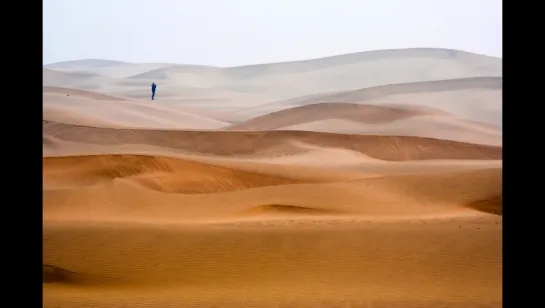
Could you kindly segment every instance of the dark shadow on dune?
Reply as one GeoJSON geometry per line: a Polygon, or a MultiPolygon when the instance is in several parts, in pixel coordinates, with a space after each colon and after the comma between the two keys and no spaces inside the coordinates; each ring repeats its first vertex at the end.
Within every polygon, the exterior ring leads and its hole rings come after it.
{"type": "MultiPolygon", "coordinates": [[[[127,180],[152,190],[167,193],[190,194],[200,194],[215,193],[261,187],[301,183],[304,181],[276,176],[272,176],[197,162],[174,158],[143,155],[97,155],[43,158],[43,168],[45,176],[57,168],[70,168],[74,166],[82,167],[84,171],[71,170],[69,174],[90,179],[83,182],[77,182],[72,178],[67,178],[63,181],[69,181],[73,184],[78,183],[83,186],[92,185],[102,182],[109,182],[115,179],[122,179],[127,180]]],[[[58,181],[63,179],[58,173],[54,178],[58,181]]]]}
{"type": "Polygon", "coordinates": [[[56,266],[51,265],[47,265],[43,264],[43,283],[68,283],[75,282],[77,274],[73,272],[66,270],[56,266]]]}
{"type": "Polygon", "coordinates": [[[245,214],[252,215],[272,215],[276,214],[291,215],[313,215],[311,216],[320,215],[332,215],[339,214],[339,212],[334,210],[313,208],[309,207],[289,205],[273,204],[271,205],[263,205],[257,206],[245,212],[245,214]]]}
{"type": "Polygon", "coordinates": [[[467,205],[470,207],[476,210],[487,213],[501,216],[503,207],[502,206],[502,198],[501,196],[498,196],[494,197],[478,200],[467,205]]]}

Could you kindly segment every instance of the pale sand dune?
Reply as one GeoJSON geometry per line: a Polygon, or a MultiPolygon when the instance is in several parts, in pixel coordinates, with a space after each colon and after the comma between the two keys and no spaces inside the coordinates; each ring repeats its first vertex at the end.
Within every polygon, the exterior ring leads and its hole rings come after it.
{"type": "MultiPolygon", "coordinates": [[[[44,72],[44,83],[53,86],[72,86],[83,89],[93,89],[102,92],[143,99],[148,93],[139,91],[143,84],[149,85],[153,80],[159,83],[159,90],[163,98],[188,97],[188,90],[201,89],[210,93],[210,97],[216,97],[217,106],[221,105],[222,100],[231,101],[231,95],[247,96],[254,102],[246,101],[244,105],[265,103],[299,96],[315,94],[318,88],[320,92],[343,91],[389,84],[477,77],[502,77],[502,63],[501,59],[454,50],[426,48],[414,48],[412,49],[386,50],[358,53],[301,61],[252,65],[226,68],[172,64],[157,68],[150,64],[127,64],[117,65],[98,63],[97,67],[87,63],[83,71],[81,62],[63,63],[58,72],[71,73],[67,70],[72,65],[79,73],[86,72],[102,77],[76,83],[60,78],[53,78],[44,72]],[[132,66],[141,67],[147,65],[151,70],[127,77],[126,71],[132,66]],[[106,68],[111,71],[104,73],[106,68]]],[[[208,98],[203,94],[199,94],[195,99],[208,98]]],[[[47,65],[49,69],[58,67],[58,64],[47,65]]]]}
{"type": "MultiPolygon", "coordinates": [[[[119,101],[127,101],[138,102],[139,104],[143,104],[152,108],[159,108],[163,110],[168,110],[175,113],[181,111],[185,113],[216,119],[222,121],[219,119],[226,116],[224,114],[215,110],[207,110],[201,105],[197,108],[168,104],[163,104],[164,100],[159,103],[147,99],[145,100],[141,100],[120,96],[115,96],[93,91],[88,91],[69,88],[43,86],[44,100],[44,104],[54,102],[52,103],[60,104],[53,99],[59,97],[53,96],[51,100],[47,94],[59,94],[79,98],[83,98],[88,99],[87,103],[92,104],[101,104],[100,102],[96,103],[91,101],[96,99],[100,100],[119,101]]],[[[60,105],[65,107],[71,104],[67,98],[60,105]]],[[[103,114],[108,115],[108,108],[105,108],[103,114]]],[[[109,102],[108,105],[114,105],[118,102],[109,102]]],[[[122,114],[125,108],[118,108],[122,114]]],[[[126,107],[126,105],[121,105],[122,107],[126,107]]],[[[130,111],[130,107],[126,110],[130,111]]]]}
{"type": "MultiPolygon", "coordinates": [[[[81,90],[69,88],[55,87],[43,86],[43,93],[48,93],[59,94],[69,96],[84,97],[92,99],[100,100],[119,101],[124,101],[128,99],[96,92],[81,90]]],[[[43,100],[46,101],[48,100],[43,100]]]]}
{"type": "Polygon", "coordinates": [[[370,125],[351,121],[343,119],[329,119],[287,126],[280,129],[285,130],[310,131],[355,134],[392,135],[400,135],[424,137],[457,141],[498,146],[502,146],[502,132],[501,128],[497,127],[496,128],[447,116],[420,116],[420,117],[401,120],[386,123],[370,125]]]}
{"type": "Polygon", "coordinates": [[[76,86],[97,76],[91,73],[82,73],[84,72],[76,73],[70,73],[43,68],[43,86],[55,86],[61,84],[65,86],[76,86]]]}
{"type": "Polygon", "coordinates": [[[436,109],[470,120],[501,126],[502,116],[502,77],[479,77],[448,80],[443,80],[385,85],[355,90],[329,93],[320,93],[241,109],[231,114],[231,119],[239,122],[297,106],[326,103],[347,103],[373,105],[389,107],[414,108],[418,106],[436,109]]]}
{"type": "Polygon", "coordinates": [[[94,59],[87,59],[83,60],[66,61],[48,64],[43,66],[50,69],[77,69],[81,70],[90,69],[94,69],[104,67],[111,67],[130,66],[132,63],[121,61],[112,60],[94,59]]]}
{"type": "Polygon", "coordinates": [[[109,96],[101,96],[97,98],[98,94],[90,92],[82,92],[66,91],[60,87],[53,90],[49,89],[44,93],[43,108],[43,119],[70,124],[84,124],[105,127],[117,128],[122,127],[160,129],[216,129],[228,125],[228,123],[206,117],[202,111],[200,115],[180,107],[162,105],[132,100],[126,100],[109,96]]]}
{"type": "Polygon", "coordinates": [[[474,143],[494,145],[501,145],[502,137],[501,127],[464,120],[434,109],[404,105],[395,107],[344,103],[317,103],[313,104],[295,107],[268,114],[226,127],[227,130],[246,130],[255,131],[278,130],[293,130],[356,134],[391,135],[400,135],[426,137],[474,143]]]}
{"type": "Polygon", "coordinates": [[[143,73],[149,71],[173,65],[174,64],[162,63],[143,63],[145,64],[110,60],[92,59],[85,60],[67,61],[44,65],[45,68],[65,72],[77,73],[80,72],[91,72],[98,75],[116,78],[124,78],[143,73]]]}
{"type": "Polygon", "coordinates": [[[141,64],[103,60],[86,60],[52,64],[44,68],[43,175],[43,307],[485,307],[502,307],[502,218],[501,59],[444,49],[410,49],[367,52],[319,59],[228,68],[167,64],[141,64]],[[149,83],[159,82],[159,101],[149,101],[149,83]]]}
{"type": "Polygon", "coordinates": [[[417,112],[413,110],[400,108],[394,108],[366,105],[346,103],[318,103],[314,104],[290,108],[248,120],[242,123],[238,123],[225,128],[231,130],[269,130],[282,129],[283,127],[333,118],[341,118],[358,122],[373,124],[384,123],[421,115],[432,114],[440,114],[440,111],[430,110],[417,112]]]}

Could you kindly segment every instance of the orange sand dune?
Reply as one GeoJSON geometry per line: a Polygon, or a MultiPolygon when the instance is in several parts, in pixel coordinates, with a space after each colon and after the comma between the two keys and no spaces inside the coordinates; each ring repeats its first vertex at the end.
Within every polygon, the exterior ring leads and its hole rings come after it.
{"type": "Polygon", "coordinates": [[[190,194],[195,193],[213,193],[255,187],[296,183],[300,181],[277,177],[273,177],[242,171],[234,171],[227,168],[178,159],[162,157],[127,155],[94,155],[92,156],[70,157],[58,157],[44,158],[43,167],[44,189],[54,188],[56,189],[86,186],[90,186],[116,179],[129,179],[134,182],[154,190],[166,192],[190,194]],[[74,165],[79,167],[74,171],[74,165]]]}
{"type": "MultiPolygon", "coordinates": [[[[501,197],[501,169],[382,177],[333,183],[316,183],[304,184],[299,180],[278,178],[169,158],[106,155],[100,156],[53,158],[44,158],[44,218],[54,217],[95,219],[157,219],[175,221],[236,217],[241,214],[253,212],[257,209],[279,209],[283,212],[298,213],[302,212],[324,211],[341,215],[370,216],[403,216],[434,215],[463,212],[468,208],[486,209],[475,205],[487,200],[501,197]]],[[[487,212],[501,213],[501,209],[492,209],[487,212]]]]}
{"type": "Polygon", "coordinates": [[[44,283],[43,292],[44,307],[322,307],[501,307],[502,279],[501,223],[476,218],[459,220],[353,223],[263,226],[203,225],[133,224],[129,223],[69,221],[44,221],[43,260],[67,272],[56,281],[44,283]]]}
{"type": "Polygon", "coordinates": [[[44,157],[43,215],[44,219],[44,307],[80,307],[82,303],[94,307],[176,307],[246,307],[336,307],[340,306],[417,307],[496,307],[501,306],[502,281],[501,260],[501,168],[491,169],[367,178],[326,183],[295,178],[266,176],[234,168],[219,167],[185,159],[145,156],[115,155],[44,157]]]}
{"type": "Polygon", "coordinates": [[[498,147],[419,137],[393,136],[352,135],[297,131],[241,132],[239,131],[189,131],[118,129],[100,128],[61,124],[47,121],[43,121],[44,145],[51,144],[53,139],[64,141],[103,145],[110,147],[128,144],[143,144],[174,149],[184,152],[196,153],[208,155],[233,156],[282,156],[299,152],[301,147],[295,146],[294,142],[309,144],[316,146],[340,148],[353,150],[378,159],[393,161],[437,159],[502,159],[502,148],[498,147]]]}

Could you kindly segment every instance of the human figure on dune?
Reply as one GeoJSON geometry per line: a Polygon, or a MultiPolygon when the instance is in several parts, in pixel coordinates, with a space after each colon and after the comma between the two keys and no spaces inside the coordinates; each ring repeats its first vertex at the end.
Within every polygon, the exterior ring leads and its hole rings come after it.
{"type": "Polygon", "coordinates": [[[153,82],[151,86],[152,94],[152,100],[154,100],[154,98],[156,90],[156,84],[154,83],[153,82]]]}

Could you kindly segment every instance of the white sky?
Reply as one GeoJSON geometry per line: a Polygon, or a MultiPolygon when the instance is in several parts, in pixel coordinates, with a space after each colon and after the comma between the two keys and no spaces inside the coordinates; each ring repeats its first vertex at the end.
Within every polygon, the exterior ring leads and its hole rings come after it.
{"type": "Polygon", "coordinates": [[[361,51],[394,48],[427,47],[450,48],[494,56],[502,57],[502,0],[497,0],[44,0],[44,35],[43,58],[44,64],[62,61],[85,59],[104,59],[134,62],[155,62],[225,66],[307,59],[361,51]]]}

